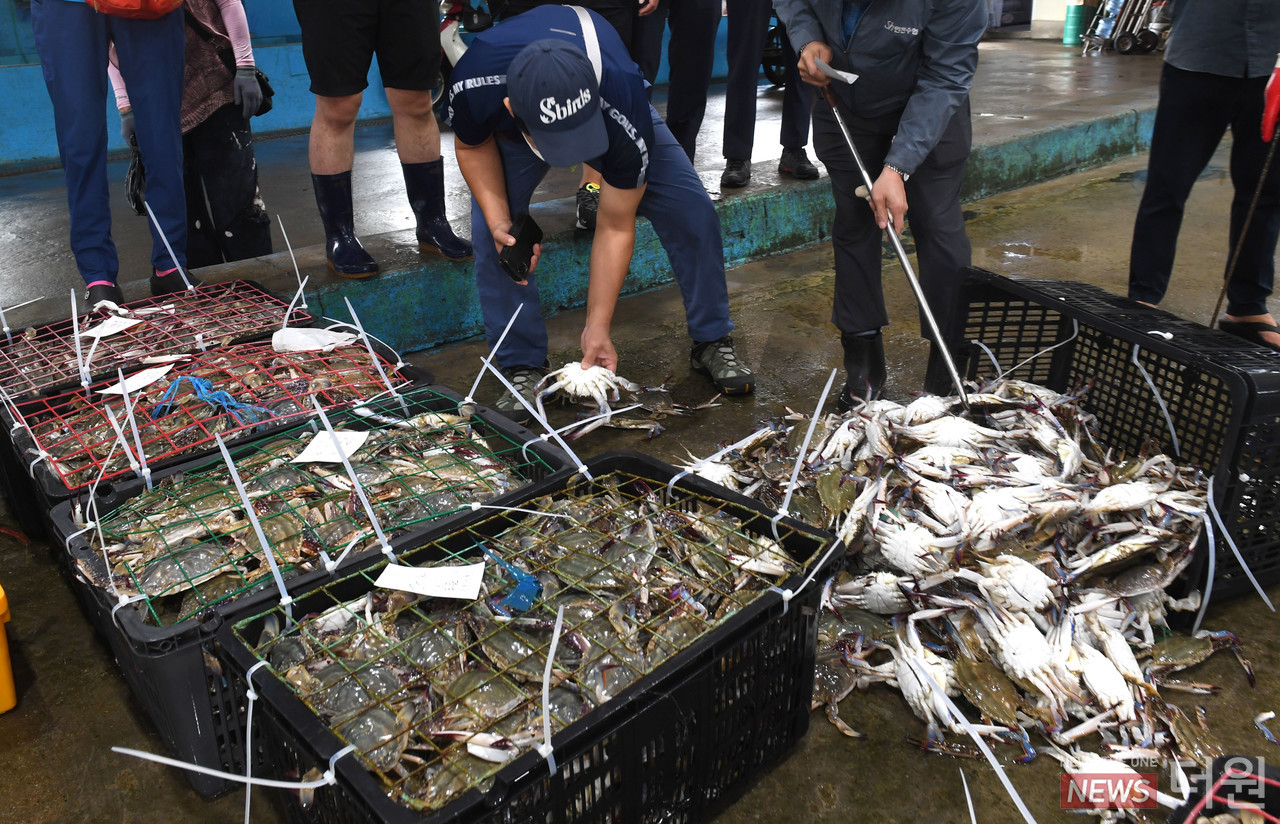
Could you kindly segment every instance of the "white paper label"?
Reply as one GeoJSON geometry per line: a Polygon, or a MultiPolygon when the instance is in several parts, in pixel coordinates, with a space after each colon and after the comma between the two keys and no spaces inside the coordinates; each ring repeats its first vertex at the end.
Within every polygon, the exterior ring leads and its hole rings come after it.
{"type": "Polygon", "coordinates": [[[357,336],[349,333],[306,327],[288,327],[276,331],[272,338],[273,349],[277,352],[332,351],[335,347],[349,345],[357,340],[357,336]]]}
{"type": "MultiPolygon", "coordinates": [[[[124,386],[131,396],[139,390],[156,382],[162,378],[173,369],[173,363],[143,370],[128,377],[124,380],[124,386]]],[[[107,388],[100,390],[100,394],[109,395],[121,395],[121,383],[117,383],[107,388]]]]}
{"type": "Polygon", "coordinates": [[[82,338],[99,338],[111,336],[119,333],[142,322],[138,319],[119,316],[111,316],[98,325],[81,333],[82,338]]]}
{"type": "Polygon", "coordinates": [[[327,430],[316,434],[301,453],[290,462],[293,463],[340,463],[344,457],[349,458],[362,447],[369,436],[370,432],[340,431],[335,433],[342,450],[341,456],[333,444],[333,438],[327,430]]]}
{"type": "Polygon", "coordinates": [[[421,568],[390,564],[384,568],[375,583],[378,587],[408,591],[427,597],[453,598],[467,600],[474,600],[479,597],[485,564],[479,562],[471,565],[421,568]]]}

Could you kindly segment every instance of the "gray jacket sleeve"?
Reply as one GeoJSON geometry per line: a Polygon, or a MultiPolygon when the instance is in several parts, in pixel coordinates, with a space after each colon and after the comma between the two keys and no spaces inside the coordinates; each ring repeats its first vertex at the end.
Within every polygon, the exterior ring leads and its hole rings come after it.
{"type": "Polygon", "coordinates": [[[810,0],[774,0],[773,7],[779,19],[785,27],[788,36],[797,54],[805,44],[814,41],[825,41],[825,36],[818,16],[810,0]]]}
{"type": "Polygon", "coordinates": [[[986,29],[987,19],[986,3],[976,0],[939,0],[922,36],[922,52],[914,88],[900,121],[898,131],[887,155],[886,163],[913,174],[937,144],[954,114],[969,94],[978,60],[978,43],[986,29]]]}

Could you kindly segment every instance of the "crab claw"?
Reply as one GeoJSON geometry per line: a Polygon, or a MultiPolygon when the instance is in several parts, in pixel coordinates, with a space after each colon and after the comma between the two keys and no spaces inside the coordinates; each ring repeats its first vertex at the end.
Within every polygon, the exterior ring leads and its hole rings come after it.
{"type": "Polygon", "coordinates": [[[1238,646],[1233,648],[1234,654],[1244,670],[1251,688],[1256,687],[1256,680],[1254,671],[1251,662],[1243,656],[1238,646]]]}

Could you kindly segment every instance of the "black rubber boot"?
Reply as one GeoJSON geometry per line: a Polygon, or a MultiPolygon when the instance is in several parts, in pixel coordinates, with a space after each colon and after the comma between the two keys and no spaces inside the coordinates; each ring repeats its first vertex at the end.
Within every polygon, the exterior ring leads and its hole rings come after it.
{"type": "Polygon", "coordinates": [[[422,251],[435,252],[450,260],[458,261],[470,259],[473,255],[472,243],[457,236],[445,216],[445,201],[443,160],[401,165],[409,201],[417,221],[417,240],[422,251]]]}
{"type": "Polygon", "coordinates": [[[847,374],[846,384],[837,401],[837,407],[842,413],[850,410],[857,401],[878,399],[886,380],[887,373],[882,334],[878,330],[874,336],[841,335],[841,341],[844,353],[844,366],[847,374]]]}
{"type": "Polygon", "coordinates": [[[312,174],[313,186],[326,237],[326,255],[330,268],[337,274],[343,277],[357,279],[370,277],[379,271],[379,265],[363,247],[354,232],[351,180],[351,171],[329,175],[312,174]]]}

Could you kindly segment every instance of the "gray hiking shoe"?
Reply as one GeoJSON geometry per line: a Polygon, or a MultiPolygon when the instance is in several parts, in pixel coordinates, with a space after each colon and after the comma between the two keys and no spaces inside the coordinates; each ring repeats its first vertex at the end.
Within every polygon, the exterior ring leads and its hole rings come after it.
{"type": "MultiPolygon", "coordinates": [[[[525,366],[516,366],[501,370],[504,376],[532,408],[535,403],[534,387],[547,372],[543,369],[525,366]]],[[[527,423],[533,419],[533,415],[516,397],[509,389],[505,389],[492,408],[517,423],[527,423]]]]}
{"type": "Polygon", "coordinates": [[[748,367],[740,361],[736,354],[732,337],[727,335],[716,341],[700,343],[695,343],[691,352],[691,367],[710,376],[717,388],[724,394],[746,394],[754,391],[754,375],[748,367]]]}

